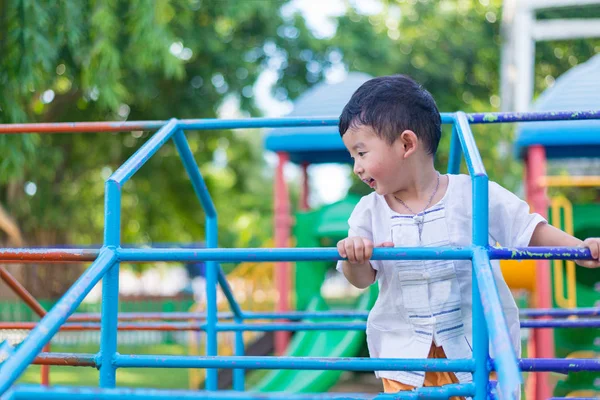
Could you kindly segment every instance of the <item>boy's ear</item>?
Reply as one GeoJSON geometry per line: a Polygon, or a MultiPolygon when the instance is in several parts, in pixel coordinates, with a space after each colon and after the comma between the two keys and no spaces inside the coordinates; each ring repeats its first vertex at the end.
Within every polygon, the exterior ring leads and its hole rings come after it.
{"type": "Polygon", "coordinates": [[[410,130],[406,130],[401,133],[400,138],[400,142],[403,146],[404,150],[404,155],[405,157],[415,152],[418,147],[419,143],[418,142],[418,138],[414,132],[410,130]]]}

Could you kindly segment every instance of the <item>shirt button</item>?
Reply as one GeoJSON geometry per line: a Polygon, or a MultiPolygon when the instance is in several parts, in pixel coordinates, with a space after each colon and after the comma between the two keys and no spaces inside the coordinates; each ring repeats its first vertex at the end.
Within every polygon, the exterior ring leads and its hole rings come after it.
{"type": "Polygon", "coordinates": [[[430,278],[430,274],[428,272],[424,272],[423,274],[422,272],[422,276],[424,279],[428,279],[430,278]]]}

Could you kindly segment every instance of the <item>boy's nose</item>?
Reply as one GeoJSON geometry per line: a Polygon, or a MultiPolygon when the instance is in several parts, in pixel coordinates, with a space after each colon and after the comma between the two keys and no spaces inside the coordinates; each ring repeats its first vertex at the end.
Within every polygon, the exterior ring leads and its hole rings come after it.
{"type": "Polygon", "coordinates": [[[354,164],[353,171],[356,175],[360,175],[363,171],[364,172],[363,168],[361,167],[359,163],[355,161],[354,164]]]}

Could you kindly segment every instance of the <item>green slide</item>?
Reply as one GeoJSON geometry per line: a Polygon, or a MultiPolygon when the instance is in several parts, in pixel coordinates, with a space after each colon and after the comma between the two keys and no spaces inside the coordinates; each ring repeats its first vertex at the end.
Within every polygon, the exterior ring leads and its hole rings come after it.
{"type": "MultiPolygon", "coordinates": [[[[291,341],[285,356],[304,357],[349,357],[356,356],[365,343],[365,331],[301,331],[296,334],[291,341]]],[[[271,372],[262,379],[251,391],[269,392],[284,391],[292,393],[313,392],[325,392],[334,385],[340,378],[342,371],[292,370],[277,370],[271,372]]],[[[372,285],[370,289],[361,295],[358,300],[355,311],[369,311],[376,299],[378,290],[377,285],[372,285]]],[[[323,311],[328,308],[321,296],[314,296],[306,311],[323,311]]]]}

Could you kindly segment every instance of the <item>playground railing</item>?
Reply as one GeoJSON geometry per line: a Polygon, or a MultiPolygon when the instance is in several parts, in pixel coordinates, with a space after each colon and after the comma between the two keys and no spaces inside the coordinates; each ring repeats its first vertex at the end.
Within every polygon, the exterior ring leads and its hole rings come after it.
{"type": "MultiPolygon", "coordinates": [[[[265,261],[340,260],[336,249],[219,249],[217,238],[217,213],[184,134],[185,130],[329,126],[337,125],[337,118],[261,118],[242,120],[181,120],[109,123],[39,124],[20,124],[0,126],[0,133],[118,131],[136,129],[159,129],[156,133],[105,182],[105,227],[103,247],[97,251],[42,249],[0,249],[0,262],[19,262],[94,261],[91,265],[35,327],[16,350],[4,342],[0,351],[9,355],[0,365],[0,395],[7,393],[8,398],[56,398],[61,393],[78,398],[90,398],[86,393],[93,393],[94,398],[113,398],[128,392],[132,397],[171,398],[174,392],[116,389],[116,368],[135,367],[207,368],[206,389],[218,399],[216,368],[234,368],[234,390],[244,390],[244,369],[276,368],[307,369],[455,371],[473,372],[474,383],[449,385],[439,388],[422,388],[415,392],[396,394],[395,398],[474,396],[477,400],[487,398],[490,390],[489,373],[494,368],[499,376],[498,388],[504,398],[516,398],[520,389],[520,367],[525,370],[597,368],[597,363],[549,360],[549,365],[540,360],[517,360],[512,347],[489,260],[516,258],[525,259],[590,259],[590,250],[578,248],[492,248],[488,246],[488,178],[469,124],[547,120],[600,119],[600,111],[584,112],[524,113],[442,114],[442,122],[453,125],[448,173],[458,173],[463,152],[473,183],[473,245],[460,248],[402,248],[374,249],[373,260],[471,259],[473,266],[473,358],[456,360],[368,359],[344,359],[245,357],[241,333],[245,330],[276,330],[315,329],[315,323],[244,324],[243,320],[257,316],[241,310],[218,264],[222,261],[265,261]],[[117,353],[117,331],[119,327],[118,304],[118,263],[138,261],[207,261],[207,310],[205,322],[196,326],[207,333],[206,357],[156,356],[121,355],[117,353]],[[121,249],[121,188],[169,139],[173,140],[206,215],[206,249],[121,249]],[[101,346],[98,354],[45,354],[35,358],[56,332],[64,326],[79,304],[102,278],[101,346]],[[17,387],[6,393],[28,365],[35,361],[48,364],[58,359],[72,361],[73,365],[94,365],[100,369],[100,390],[32,387],[17,387]],[[217,357],[217,331],[232,330],[237,332],[234,357],[217,357]],[[216,305],[216,284],[221,286],[232,308],[234,324],[219,323],[216,305]],[[489,343],[497,357],[492,361],[489,356],[489,343]]],[[[319,329],[364,329],[364,323],[321,323],[319,329]]],[[[274,314],[272,318],[281,319],[282,314],[274,314]]],[[[297,397],[286,393],[285,398],[297,397]]]]}

